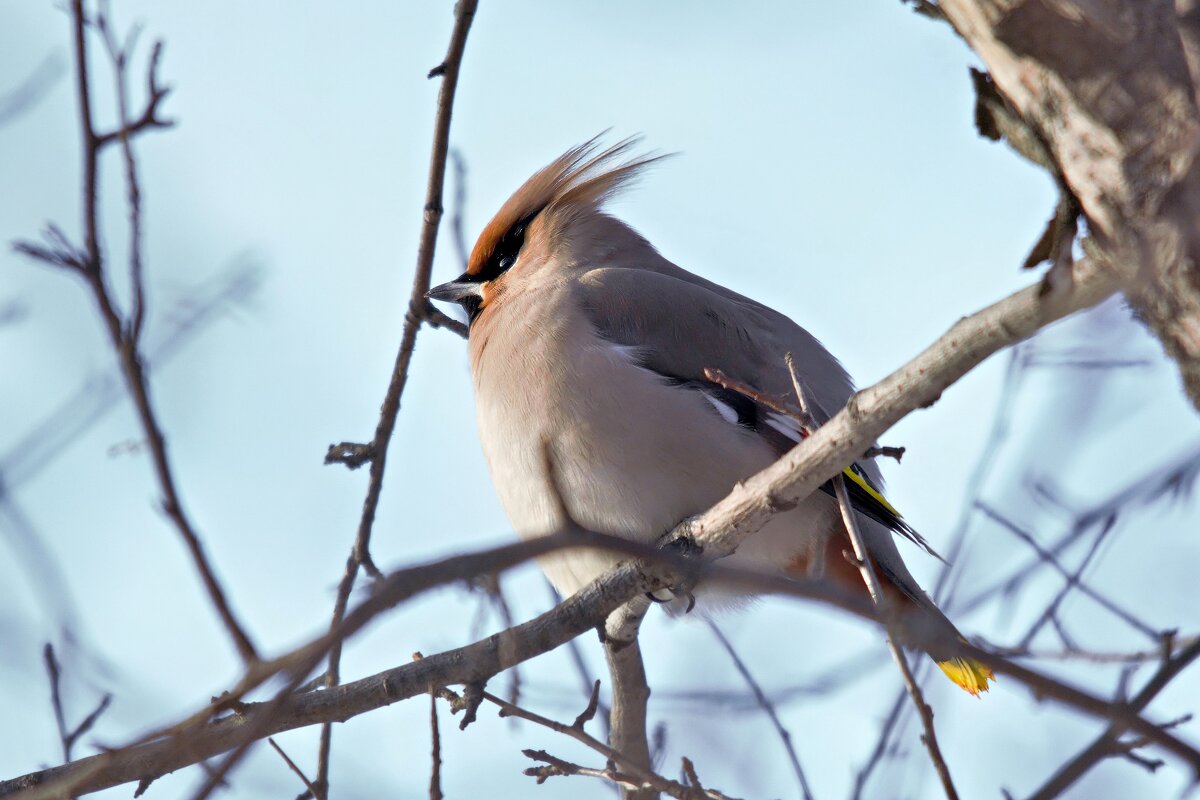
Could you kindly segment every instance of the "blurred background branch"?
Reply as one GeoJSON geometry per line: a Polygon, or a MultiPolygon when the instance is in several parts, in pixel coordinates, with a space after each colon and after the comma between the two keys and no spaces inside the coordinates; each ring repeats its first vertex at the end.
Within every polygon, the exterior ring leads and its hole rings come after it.
{"type": "Polygon", "coordinates": [[[156,73],[162,42],[155,45],[148,75],[150,95],[145,111],[137,121],[127,120],[124,81],[127,52],[111,44],[109,54],[116,79],[120,111],[116,131],[99,133],[93,123],[91,87],[87,54],[88,27],[94,25],[109,38],[112,30],[103,8],[90,18],[81,0],[73,0],[70,15],[73,32],[79,120],[83,150],[83,210],[84,248],[75,248],[52,223],[48,228],[49,247],[25,242],[15,243],[16,250],[36,260],[75,271],[89,287],[122,370],[130,396],[138,412],[162,495],[162,508],[182,538],[210,600],[244,662],[257,659],[255,647],[234,612],[204,550],[198,533],[183,506],[174,471],[167,455],[167,444],[153,404],[140,341],[145,310],[140,231],[141,208],[132,138],[145,131],[174,124],[157,116],[158,104],[169,92],[158,85],[156,73]],[[101,246],[97,203],[100,155],[106,144],[120,141],[125,157],[132,239],[129,246],[133,311],[123,317],[112,293],[101,246]]]}

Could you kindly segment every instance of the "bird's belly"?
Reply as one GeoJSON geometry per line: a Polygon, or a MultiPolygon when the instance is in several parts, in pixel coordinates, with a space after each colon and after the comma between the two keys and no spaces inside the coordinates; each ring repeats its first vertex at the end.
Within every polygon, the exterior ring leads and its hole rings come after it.
{"type": "MultiPolygon", "coordinates": [[[[752,433],[724,420],[698,392],[667,384],[660,376],[636,366],[627,352],[601,341],[573,348],[574,359],[552,386],[538,386],[535,392],[502,389],[529,385],[509,378],[489,385],[486,372],[477,372],[478,420],[485,452],[498,495],[517,533],[526,538],[552,533],[565,525],[559,509],[565,508],[575,523],[587,529],[649,543],[656,540],[684,519],[705,510],[730,492],[736,482],[752,475],[775,459],[772,450],[752,433]]],[[[810,497],[795,510],[777,518],[743,545],[731,560],[763,568],[782,568],[830,530],[829,504],[821,497],[810,497]]],[[[621,556],[592,552],[554,554],[541,560],[548,577],[564,595],[571,594],[618,562],[621,556]]],[[[524,352],[523,358],[537,358],[538,353],[524,352]]]]}

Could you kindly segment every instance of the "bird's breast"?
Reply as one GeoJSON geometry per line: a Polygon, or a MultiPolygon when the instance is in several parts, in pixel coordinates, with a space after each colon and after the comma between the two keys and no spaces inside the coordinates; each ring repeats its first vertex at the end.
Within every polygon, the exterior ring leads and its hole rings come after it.
{"type": "MultiPolygon", "coordinates": [[[[598,336],[582,314],[546,303],[492,308],[485,327],[471,330],[472,369],[476,388],[478,428],[497,494],[517,533],[526,538],[558,531],[566,523],[559,510],[565,508],[575,524],[600,532],[646,542],[654,542],[686,517],[702,512],[727,494],[737,481],[752,475],[775,459],[772,450],[753,433],[727,420],[698,392],[671,383],[638,364],[638,348],[616,345],[598,336]]],[[[542,565],[560,590],[568,594],[595,577],[616,560],[606,555],[576,555],[546,559],[542,565]]]]}

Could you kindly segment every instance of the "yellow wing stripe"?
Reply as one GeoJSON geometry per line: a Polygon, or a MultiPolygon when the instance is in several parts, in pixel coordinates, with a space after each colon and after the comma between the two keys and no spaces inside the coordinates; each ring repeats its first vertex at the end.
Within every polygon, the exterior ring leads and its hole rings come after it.
{"type": "Polygon", "coordinates": [[[853,482],[880,504],[888,511],[898,517],[902,517],[899,511],[878,491],[872,486],[859,474],[852,467],[848,467],[843,470],[843,475],[849,480],[853,482]]]}

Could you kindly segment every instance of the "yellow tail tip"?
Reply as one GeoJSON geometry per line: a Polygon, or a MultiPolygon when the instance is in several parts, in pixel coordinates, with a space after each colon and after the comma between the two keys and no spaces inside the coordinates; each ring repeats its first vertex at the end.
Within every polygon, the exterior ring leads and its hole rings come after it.
{"type": "Polygon", "coordinates": [[[988,692],[989,680],[994,680],[994,675],[991,669],[979,661],[958,657],[936,662],[939,668],[956,684],[966,691],[974,696],[978,696],[980,692],[988,692]]]}

